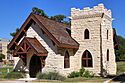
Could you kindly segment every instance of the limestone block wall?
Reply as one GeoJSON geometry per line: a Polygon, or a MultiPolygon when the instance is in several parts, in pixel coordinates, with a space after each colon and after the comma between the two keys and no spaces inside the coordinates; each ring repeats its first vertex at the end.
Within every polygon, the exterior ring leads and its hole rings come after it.
{"type": "Polygon", "coordinates": [[[75,57],[76,67],[74,64],[74,70],[79,70],[81,67],[81,59],[84,51],[87,50],[91,53],[93,60],[93,67],[91,68],[85,68],[91,71],[93,71],[93,73],[98,74],[96,73],[100,73],[100,19],[101,21],[100,17],[95,17],[97,18],[88,18],[84,19],[72,20],[71,30],[71,34],[74,39],[80,44],[79,49],[76,53],[74,57],[75,57]],[[90,33],[89,32],[90,38],[88,39],[84,39],[84,33],[85,29],[88,29],[90,33]]]}
{"type": "Polygon", "coordinates": [[[90,7],[85,8],[82,10],[74,8],[71,9],[71,36],[80,44],[79,49],[74,56],[75,58],[76,66],[74,66],[74,70],[77,70],[81,68],[81,58],[84,51],[87,50],[91,53],[93,60],[93,67],[91,68],[86,68],[85,66],[85,69],[87,69],[92,72],[96,74],[94,75],[99,75],[101,70],[100,71],[101,67],[101,50],[102,50],[103,62],[104,67],[109,74],[115,74],[116,70],[115,55],[114,55],[113,38],[112,24],[111,20],[112,18],[111,11],[106,9],[103,4],[99,4],[98,6],[94,6],[93,8],[88,8],[90,7]],[[89,31],[89,39],[84,39],[84,33],[85,29],[88,29],[89,31]],[[109,61],[105,61],[107,60],[106,56],[107,52],[107,49],[109,49],[110,60],[109,61]],[[108,36],[109,34],[109,38],[107,41],[106,37],[107,33],[106,33],[108,28],[109,31],[108,36]],[[101,48],[99,47],[102,47],[102,49],[101,48]],[[102,35],[102,39],[101,38],[102,35]],[[101,43],[102,40],[102,44],[101,43]],[[112,71],[113,70],[115,71],[112,71]]]}
{"type": "MultiPolygon", "coordinates": [[[[34,25],[33,23],[29,29],[28,29],[27,33],[27,37],[36,37],[39,42],[43,45],[48,52],[48,55],[45,61],[45,66],[42,70],[42,72],[46,72],[55,71],[60,73],[64,75],[66,75],[70,72],[71,68],[64,69],[64,57],[63,53],[59,53],[58,51],[60,50],[64,52],[66,50],[64,49],[60,49],[56,47],[58,46],[54,45],[53,45],[52,41],[50,39],[46,34],[42,33],[42,32],[38,25],[36,24],[34,25]]],[[[28,62],[27,62],[28,64],[31,58],[28,54],[27,59],[28,57],[28,62]]],[[[72,50],[69,50],[69,54],[73,55],[72,52],[72,50]]]]}
{"type": "Polygon", "coordinates": [[[114,48],[113,35],[112,22],[111,18],[109,19],[108,19],[104,17],[102,21],[102,45],[103,59],[104,69],[106,69],[108,74],[113,75],[117,74],[116,73],[116,69],[115,54],[114,48]],[[109,50],[109,61],[107,61],[107,50],[109,50]]]}
{"type": "Polygon", "coordinates": [[[1,42],[0,42],[2,45],[2,54],[6,55],[5,56],[5,60],[7,60],[7,55],[8,57],[7,50],[7,46],[9,42],[3,41],[1,42]]]}

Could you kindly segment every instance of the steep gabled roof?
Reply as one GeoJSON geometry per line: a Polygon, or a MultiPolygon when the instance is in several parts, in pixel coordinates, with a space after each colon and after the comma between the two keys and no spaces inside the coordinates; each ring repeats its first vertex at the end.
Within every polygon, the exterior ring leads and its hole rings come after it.
{"type": "Polygon", "coordinates": [[[20,55],[20,53],[24,54],[28,52],[29,48],[30,49],[34,50],[35,54],[44,56],[47,55],[48,52],[47,51],[36,38],[33,38],[25,37],[17,47],[15,51],[14,52],[14,56],[18,54],[19,53],[20,55]]]}
{"type": "Polygon", "coordinates": [[[31,25],[32,23],[36,23],[42,30],[43,31],[44,31],[47,36],[48,34],[48,36],[58,47],[71,48],[78,48],[79,46],[79,45],[69,34],[66,30],[66,28],[68,28],[71,26],[68,26],[62,23],[57,22],[41,16],[40,15],[32,14],[32,12],[22,26],[20,30],[12,40],[9,44],[8,47],[10,49],[14,49],[17,44],[20,40],[26,33],[26,32],[31,25]]]}

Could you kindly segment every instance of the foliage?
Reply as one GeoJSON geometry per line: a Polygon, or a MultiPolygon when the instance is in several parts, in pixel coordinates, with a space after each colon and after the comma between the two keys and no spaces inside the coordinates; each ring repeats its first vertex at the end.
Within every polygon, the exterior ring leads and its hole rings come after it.
{"type": "Polygon", "coordinates": [[[50,17],[51,20],[54,20],[58,22],[63,23],[67,25],[71,25],[71,22],[69,18],[66,18],[66,16],[61,14],[53,16],[50,17]],[[67,21],[66,22],[66,20],[67,20],[67,21]]]}
{"type": "Polygon", "coordinates": [[[32,13],[40,15],[48,18],[47,14],[45,14],[45,12],[43,10],[36,7],[33,7],[32,9],[32,13]]]}
{"type": "MultiPolygon", "coordinates": [[[[33,7],[32,9],[32,13],[39,15],[40,15],[49,19],[54,20],[60,22],[61,22],[67,25],[71,25],[71,23],[70,19],[67,18],[67,21],[64,21],[65,18],[66,20],[66,16],[61,14],[53,16],[51,16],[49,17],[43,10],[36,7],[33,7]]],[[[16,33],[20,30],[19,29],[18,27],[15,32],[10,33],[11,36],[14,37],[15,37],[16,33]]]]}
{"type": "Polygon", "coordinates": [[[119,44],[119,50],[116,50],[116,59],[117,61],[124,60],[125,60],[125,38],[121,37],[122,36],[117,36],[119,44]]]}
{"type": "Polygon", "coordinates": [[[60,22],[64,22],[64,19],[67,17],[65,16],[60,14],[60,15],[51,16],[50,19],[60,22]]]}
{"type": "Polygon", "coordinates": [[[80,77],[80,73],[78,72],[72,71],[74,72],[71,72],[68,76],[68,78],[80,77]]]}
{"type": "Polygon", "coordinates": [[[77,72],[74,71],[69,74],[68,77],[69,78],[80,77],[84,77],[88,78],[93,77],[92,73],[87,70],[86,70],[83,68],[81,69],[77,72]]]}
{"type": "Polygon", "coordinates": [[[38,73],[36,77],[38,78],[36,79],[42,79],[55,80],[64,80],[65,78],[65,77],[56,72],[50,72],[48,73],[38,73]]]}
{"type": "Polygon", "coordinates": [[[0,54],[0,60],[1,62],[3,58],[4,60],[5,56],[4,54],[0,54]]]}
{"type": "Polygon", "coordinates": [[[125,61],[121,61],[117,62],[117,73],[118,75],[123,73],[124,71],[125,73],[125,61]]]}
{"type": "Polygon", "coordinates": [[[4,68],[0,68],[0,78],[4,78],[8,71],[7,71],[8,69],[11,73],[13,69],[13,67],[2,67],[4,68]]]}
{"type": "Polygon", "coordinates": [[[11,36],[14,37],[15,37],[16,33],[21,29],[17,28],[15,32],[10,33],[11,36]]]}
{"type": "Polygon", "coordinates": [[[11,73],[7,73],[4,78],[11,79],[15,79],[24,78],[25,76],[25,74],[20,72],[9,72],[11,73]]]}

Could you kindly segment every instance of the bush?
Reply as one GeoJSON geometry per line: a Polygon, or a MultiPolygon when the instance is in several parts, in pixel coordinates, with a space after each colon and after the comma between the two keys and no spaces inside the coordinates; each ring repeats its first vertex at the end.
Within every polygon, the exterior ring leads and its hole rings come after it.
{"type": "Polygon", "coordinates": [[[79,77],[80,75],[80,73],[78,72],[72,71],[74,72],[72,72],[68,75],[68,79],[69,78],[79,77]]]}
{"type": "Polygon", "coordinates": [[[4,60],[5,56],[4,54],[0,54],[0,62],[1,62],[3,58],[4,60]]]}
{"type": "Polygon", "coordinates": [[[4,78],[11,79],[15,79],[24,78],[25,76],[25,74],[20,72],[11,72],[7,74],[6,74],[4,78]]]}
{"type": "Polygon", "coordinates": [[[64,80],[65,78],[65,77],[56,72],[50,72],[48,73],[38,73],[36,77],[38,78],[36,79],[42,79],[55,80],[64,80]]]}
{"type": "Polygon", "coordinates": [[[86,70],[83,68],[78,71],[80,72],[74,72],[74,71],[69,74],[68,77],[68,78],[81,77],[87,77],[85,78],[93,77],[93,74],[87,70],[86,70]]]}

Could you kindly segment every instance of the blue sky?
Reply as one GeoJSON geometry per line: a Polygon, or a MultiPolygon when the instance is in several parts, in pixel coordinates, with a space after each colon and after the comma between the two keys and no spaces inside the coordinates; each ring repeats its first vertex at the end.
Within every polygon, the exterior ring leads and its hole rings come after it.
{"type": "Polygon", "coordinates": [[[0,38],[13,38],[10,35],[10,34],[12,31],[13,33],[18,26],[20,28],[23,23],[28,16],[32,10],[33,7],[37,7],[44,10],[44,11],[47,15],[51,16],[59,14],[63,14],[67,16],[67,17],[70,16],[70,11],[72,7],[83,9],[85,7],[92,7],[98,5],[99,3],[103,3],[104,4],[106,8],[111,9],[111,10],[113,14],[113,18],[115,18],[115,20],[113,22],[113,27],[116,28],[117,32],[117,34],[122,36],[125,37],[125,0],[1,0],[0,5],[0,38]]]}

